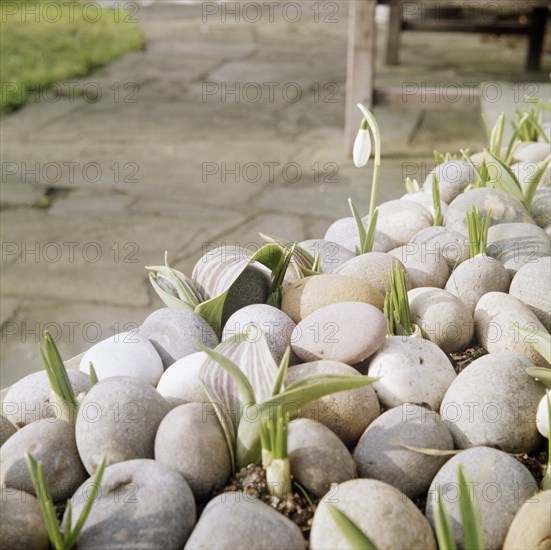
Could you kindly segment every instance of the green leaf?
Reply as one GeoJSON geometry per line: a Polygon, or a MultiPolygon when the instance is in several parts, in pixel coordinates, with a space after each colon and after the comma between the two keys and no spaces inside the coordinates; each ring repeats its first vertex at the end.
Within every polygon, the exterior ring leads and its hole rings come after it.
{"type": "Polygon", "coordinates": [[[332,504],[328,502],[326,505],[329,512],[343,536],[344,536],[352,548],[354,550],[377,550],[376,545],[371,540],[349,516],[332,504]]]}
{"type": "Polygon", "coordinates": [[[439,550],[456,550],[456,546],[450,517],[445,505],[443,497],[439,486],[437,488],[437,503],[434,517],[436,534],[439,550]]]}
{"type": "MultiPolygon", "coordinates": [[[[303,270],[309,270],[314,263],[314,258],[308,251],[298,245],[295,248],[291,262],[291,266],[299,279],[303,276],[303,270]]],[[[283,250],[290,248],[294,243],[291,241],[271,235],[260,233],[259,235],[268,243],[273,243],[279,245],[280,249],[283,250]]]]}
{"type": "Polygon", "coordinates": [[[89,362],[89,372],[90,388],[92,388],[98,381],[98,379],[97,374],[93,365],[92,362],[89,362]]]}
{"type": "Polygon", "coordinates": [[[528,343],[551,365],[551,334],[541,331],[536,331],[524,329],[519,327],[519,334],[523,337],[523,341],[528,343]]]}
{"type": "Polygon", "coordinates": [[[27,468],[33,484],[43,518],[46,525],[48,534],[51,544],[55,550],[64,550],[63,539],[54,506],[45,478],[43,470],[42,463],[35,460],[30,453],[26,452],[26,456],[27,468]]]}
{"type": "Polygon", "coordinates": [[[304,406],[326,395],[343,391],[359,388],[374,383],[377,379],[364,376],[319,375],[306,377],[296,381],[287,387],[285,391],[269,399],[257,406],[254,417],[252,411],[247,420],[239,422],[237,438],[237,467],[241,468],[253,463],[259,463],[261,455],[261,450],[259,437],[258,424],[263,418],[270,418],[275,407],[281,405],[285,414],[289,413],[291,419],[304,406]]]}
{"type": "Polygon", "coordinates": [[[471,492],[469,489],[469,485],[463,471],[463,467],[461,464],[458,469],[458,488],[460,492],[459,506],[461,514],[463,531],[464,547],[468,549],[484,550],[484,539],[478,504],[473,489],[471,498],[471,492]]]}
{"type": "Polygon", "coordinates": [[[529,209],[531,208],[531,204],[536,191],[541,180],[549,164],[550,160],[549,158],[540,164],[537,171],[526,178],[524,191],[525,203],[529,209]]]}
{"type": "Polygon", "coordinates": [[[364,248],[365,252],[363,253],[367,253],[372,251],[375,237],[376,227],[378,219],[378,208],[375,208],[373,215],[369,219],[368,227],[366,236],[366,240],[364,248]]]}
{"type": "Polygon", "coordinates": [[[509,194],[521,202],[526,206],[525,201],[521,186],[516,177],[509,167],[496,156],[484,149],[484,159],[490,178],[490,183],[496,188],[509,194]]]}
{"type": "MultiPolygon", "coordinates": [[[[78,519],[74,528],[71,529],[69,540],[66,546],[67,550],[71,549],[75,545],[80,534],[87,520],[93,506],[99,493],[101,482],[106,466],[106,457],[104,453],[99,467],[95,474],[90,491],[86,494],[86,502],[78,519]]],[[[71,526],[71,523],[67,523],[68,526],[71,526]]]]}
{"type": "Polygon", "coordinates": [[[360,246],[355,248],[357,256],[366,252],[365,248],[367,240],[367,233],[361,217],[358,212],[351,198],[348,198],[349,207],[354,218],[357,226],[360,244],[360,246]]]}
{"type": "Polygon", "coordinates": [[[490,137],[489,149],[491,153],[497,157],[501,157],[501,149],[504,130],[505,118],[504,112],[500,114],[492,130],[490,137]]]}
{"type": "Polygon", "coordinates": [[[277,377],[272,391],[272,396],[278,395],[284,388],[284,382],[288,368],[290,356],[291,349],[288,345],[279,366],[278,371],[277,377]]]}
{"type": "Polygon", "coordinates": [[[432,194],[434,214],[434,219],[433,226],[443,226],[443,221],[441,207],[441,203],[439,185],[437,178],[435,174],[433,174],[432,179],[432,194]]]}
{"type": "Polygon", "coordinates": [[[384,313],[387,321],[387,330],[392,330],[398,335],[404,335],[409,336],[413,334],[415,329],[412,323],[404,271],[398,262],[395,262],[389,273],[389,285],[385,297],[386,303],[383,308],[384,313]]]}
{"type": "Polygon", "coordinates": [[[282,287],[288,267],[298,244],[295,242],[281,257],[276,267],[272,271],[270,296],[268,304],[278,308],[281,306],[282,292],[282,287]]]}
{"type": "Polygon", "coordinates": [[[530,367],[525,370],[530,376],[544,384],[547,388],[551,388],[551,369],[547,368],[539,367],[530,367]]]}

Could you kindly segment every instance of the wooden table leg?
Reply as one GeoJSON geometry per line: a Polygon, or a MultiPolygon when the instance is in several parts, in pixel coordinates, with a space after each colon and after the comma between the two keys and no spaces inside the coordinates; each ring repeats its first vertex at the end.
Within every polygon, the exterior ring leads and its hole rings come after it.
{"type": "Polygon", "coordinates": [[[400,34],[402,26],[402,5],[400,0],[396,0],[389,3],[390,12],[387,32],[386,53],[386,64],[391,65],[397,65],[399,61],[400,34]]]}
{"type": "Polygon", "coordinates": [[[351,155],[355,137],[361,121],[361,115],[356,105],[362,102],[368,109],[372,109],[373,99],[375,55],[375,16],[376,0],[351,0],[350,4],[347,67],[346,105],[345,120],[345,152],[351,155]]]}
{"type": "Polygon", "coordinates": [[[545,7],[537,7],[532,10],[531,17],[531,25],[529,39],[529,44],[526,65],[526,69],[530,71],[538,71],[540,67],[540,62],[542,51],[545,32],[546,20],[548,13],[548,9],[545,7]]]}

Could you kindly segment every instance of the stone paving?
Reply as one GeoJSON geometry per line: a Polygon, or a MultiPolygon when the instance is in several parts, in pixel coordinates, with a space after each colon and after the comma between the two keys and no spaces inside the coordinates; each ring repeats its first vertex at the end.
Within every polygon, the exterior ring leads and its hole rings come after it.
{"type": "MultiPolygon", "coordinates": [[[[229,244],[259,242],[258,230],[297,240],[322,236],[332,220],[349,214],[346,199],[351,195],[362,210],[368,210],[371,169],[356,170],[343,151],[344,90],[349,2],[307,1],[293,14],[285,1],[270,14],[265,8],[257,22],[255,12],[240,12],[240,22],[216,3],[174,4],[159,2],[135,5],[148,45],[144,51],[131,53],[84,79],[58,85],[59,98],[43,95],[2,120],[1,226],[2,230],[1,344],[1,388],[40,368],[35,345],[47,328],[58,341],[63,357],[71,357],[114,332],[131,329],[161,304],[150,287],[144,266],[160,264],[167,249],[171,264],[189,274],[205,243],[222,242],[229,244]]],[[[389,68],[378,62],[378,84],[430,86],[436,82],[450,87],[441,101],[452,101],[455,85],[477,82],[487,91],[483,107],[491,119],[519,104],[524,95],[549,96],[545,73],[523,73],[525,41],[516,38],[486,39],[477,35],[404,34],[400,66],[389,68]]],[[[381,128],[383,159],[379,201],[396,198],[404,193],[404,176],[423,178],[432,166],[432,150],[480,149],[485,141],[479,112],[375,110],[381,128]]],[[[378,39],[381,52],[385,32],[383,24],[378,39]]]]}

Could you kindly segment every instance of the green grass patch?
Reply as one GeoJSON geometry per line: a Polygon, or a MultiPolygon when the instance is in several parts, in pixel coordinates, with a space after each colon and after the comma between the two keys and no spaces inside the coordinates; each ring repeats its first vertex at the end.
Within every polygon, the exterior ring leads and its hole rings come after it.
{"type": "MultiPolygon", "coordinates": [[[[31,93],[35,98],[46,93],[47,88],[54,83],[84,76],[129,51],[143,47],[145,39],[138,25],[136,14],[123,8],[112,8],[102,3],[59,0],[0,0],[0,113],[4,114],[24,104],[31,93]]],[[[77,95],[80,87],[74,86],[66,89],[77,95]]],[[[138,4],[128,4],[129,9],[137,10],[138,4]]]]}

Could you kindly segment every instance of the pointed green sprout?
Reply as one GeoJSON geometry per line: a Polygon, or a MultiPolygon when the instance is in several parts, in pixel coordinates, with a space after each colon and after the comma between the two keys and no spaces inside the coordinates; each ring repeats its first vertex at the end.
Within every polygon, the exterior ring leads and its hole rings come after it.
{"type": "Polygon", "coordinates": [[[398,262],[395,262],[389,273],[389,287],[386,291],[383,310],[387,323],[387,331],[389,336],[397,335],[410,336],[414,334],[416,330],[416,326],[412,323],[404,271],[398,262]]]}
{"type": "Polygon", "coordinates": [[[275,409],[274,419],[266,418],[261,421],[259,426],[260,438],[262,449],[262,463],[263,467],[266,471],[266,477],[269,493],[282,501],[291,489],[292,484],[291,479],[291,468],[287,453],[288,427],[289,415],[283,412],[282,408],[279,404],[275,409]]]}
{"type": "Polygon", "coordinates": [[[371,540],[349,516],[332,504],[328,502],[326,505],[332,518],[352,549],[355,550],[377,550],[376,545],[371,540]]]}
{"type": "Polygon", "coordinates": [[[97,374],[93,365],[92,362],[89,362],[89,372],[90,388],[92,388],[98,381],[98,379],[97,374]]]}
{"type": "Polygon", "coordinates": [[[357,225],[360,239],[360,247],[356,247],[356,251],[357,255],[372,251],[377,221],[378,213],[376,206],[377,193],[381,160],[381,153],[380,132],[378,124],[373,114],[361,104],[357,104],[358,108],[362,111],[363,117],[360,130],[354,148],[355,149],[354,156],[356,165],[360,167],[366,165],[371,151],[371,142],[368,127],[371,131],[375,142],[374,147],[375,154],[369,213],[368,218],[368,226],[367,232],[360,217],[350,198],[348,199],[349,205],[357,225]],[[360,148],[360,140],[364,147],[364,153],[363,155],[356,151],[356,147],[360,148]],[[369,145],[369,154],[367,154],[368,143],[369,145]]]}
{"type": "Polygon", "coordinates": [[[408,177],[406,177],[404,181],[404,184],[408,193],[412,193],[420,191],[420,187],[418,182],[416,179],[412,179],[408,177]]]}
{"type": "Polygon", "coordinates": [[[433,174],[432,179],[432,194],[434,214],[434,219],[433,226],[443,226],[443,220],[441,208],[441,200],[440,195],[439,184],[437,178],[435,174],[433,174]]]}
{"type": "Polygon", "coordinates": [[[60,407],[61,415],[61,419],[74,424],[75,423],[78,409],[78,403],[76,398],[64,364],[56,345],[48,331],[44,332],[44,343],[45,353],[40,345],[38,345],[39,353],[49,381],[51,389],[51,394],[50,401],[60,407]]]}
{"type": "Polygon", "coordinates": [[[452,153],[448,152],[444,153],[444,154],[434,149],[433,154],[436,164],[437,165],[439,165],[450,161],[455,160],[458,158],[457,154],[452,153]]]}
{"type": "Polygon", "coordinates": [[[488,149],[491,154],[501,159],[501,150],[502,146],[504,129],[505,125],[505,117],[504,113],[501,113],[496,122],[491,132],[490,137],[489,145],[488,149]]]}
{"type": "Polygon", "coordinates": [[[196,346],[209,356],[201,368],[200,378],[207,394],[213,405],[224,432],[229,451],[233,471],[238,470],[251,464],[259,464],[262,457],[259,426],[263,420],[273,418],[274,411],[279,405],[285,414],[289,413],[291,419],[302,407],[326,395],[365,386],[373,383],[378,379],[366,377],[331,375],[310,376],[296,381],[283,389],[284,371],[287,367],[289,354],[285,355],[278,370],[269,350],[264,334],[260,332],[255,338],[239,338],[235,336],[223,342],[213,350],[197,342],[196,346]],[[238,414],[229,414],[235,410],[238,414]]]}
{"type": "Polygon", "coordinates": [[[477,205],[473,204],[471,212],[466,212],[466,219],[469,237],[470,258],[473,258],[480,254],[486,255],[487,245],[488,234],[491,217],[491,208],[486,215],[485,223],[483,225],[477,205]]]}
{"type": "Polygon", "coordinates": [[[93,505],[98,495],[101,482],[106,465],[106,459],[105,454],[93,480],[91,488],[86,497],[86,502],[78,519],[73,528],[72,521],[72,509],[71,500],[67,499],[66,510],[66,522],[64,531],[62,531],[51,496],[45,478],[42,463],[34,459],[27,451],[26,456],[27,466],[35,491],[51,544],[54,550],[70,550],[75,547],[78,538],[87,520],[93,505]]]}
{"type": "Polygon", "coordinates": [[[541,126],[541,106],[544,103],[542,102],[525,109],[515,109],[515,113],[517,116],[517,122],[511,121],[513,129],[521,140],[526,142],[533,141],[537,141],[540,136],[545,143],[549,143],[549,139],[541,126]]]}
{"type": "MultiPolygon", "coordinates": [[[[519,331],[519,335],[523,338],[523,342],[529,343],[535,351],[539,353],[546,361],[547,363],[551,364],[551,336],[549,333],[541,331],[536,331],[520,327],[518,323],[514,323],[512,326],[519,331]]],[[[538,373],[540,372],[547,373],[547,377],[542,375],[541,381],[549,388],[551,388],[551,368],[537,367],[530,367],[526,371],[532,375],[532,372],[538,373]]],[[[535,378],[539,378],[537,376],[533,375],[535,378]]]]}
{"type": "MultiPolygon", "coordinates": [[[[484,550],[484,539],[479,507],[474,492],[469,490],[470,485],[464,473],[462,464],[458,468],[458,482],[459,504],[462,523],[463,537],[463,547],[467,549],[478,550],[484,550]]],[[[450,518],[446,508],[444,502],[440,489],[438,487],[437,494],[437,500],[435,514],[435,528],[439,550],[456,550],[456,545],[450,518]]]]}
{"type": "Polygon", "coordinates": [[[271,286],[269,298],[267,303],[280,309],[282,297],[282,287],[288,267],[294,255],[298,243],[294,242],[291,246],[280,258],[276,266],[272,271],[271,278],[271,286]]]}

